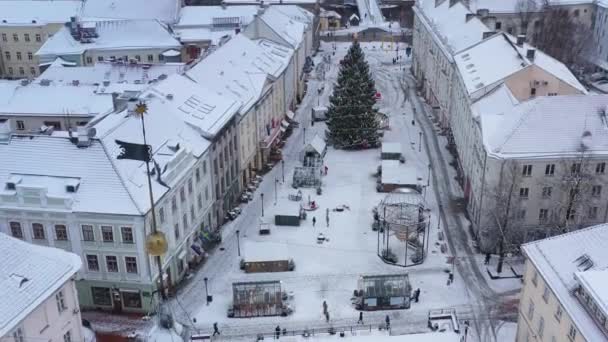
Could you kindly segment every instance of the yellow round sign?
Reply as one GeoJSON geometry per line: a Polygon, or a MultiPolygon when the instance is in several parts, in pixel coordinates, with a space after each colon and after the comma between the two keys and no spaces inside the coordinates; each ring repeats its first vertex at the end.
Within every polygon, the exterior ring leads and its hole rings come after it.
{"type": "Polygon", "coordinates": [[[168,247],[167,241],[164,233],[160,232],[156,232],[151,234],[147,236],[146,241],[146,251],[149,255],[156,256],[160,256],[164,255],[167,251],[168,247]]]}

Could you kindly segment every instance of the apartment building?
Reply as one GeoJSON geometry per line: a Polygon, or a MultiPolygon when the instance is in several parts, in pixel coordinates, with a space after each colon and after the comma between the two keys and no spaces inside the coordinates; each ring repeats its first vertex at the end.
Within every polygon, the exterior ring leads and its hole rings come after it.
{"type": "Polygon", "coordinates": [[[606,280],[608,275],[606,269],[606,256],[608,236],[608,225],[602,224],[577,231],[529,243],[522,246],[525,262],[524,285],[521,293],[516,338],[517,342],[539,341],[566,342],[585,342],[608,341],[607,308],[608,299],[605,294],[606,280]]]}
{"type": "Polygon", "coordinates": [[[0,262],[1,283],[0,294],[3,303],[0,312],[0,341],[33,341],[37,340],[70,342],[85,341],[81,325],[81,317],[75,283],[76,273],[81,269],[82,263],[77,255],[53,248],[38,246],[26,243],[0,232],[0,248],[3,252],[3,256],[0,262]]]}
{"type": "Polygon", "coordinates": [[[18,78],[33,78],[39,74],[39,59],[36,53],[49,37],[56,33],[70,17],[77,15],[81,8],[83,2],[74,0],[47,1],[41,0],[2,0],[0,4],[0,77],[13,79],[18,78]]]}
{"type": "Polygon", "coordinates": [[[201,250],[199,232],[210,229],[213,203],[211,143],[203,137],[195,123],[202,120],[212,125],[235,103],[211,94],[180,96],[199,92],[169,79],[171,94],[154,88],[134,101],[129,97],[116,99],[121,109],[96,119],[88,125],[95,129],[81,130],[71,135],[61,131],[50,135],[10,135],[6,129],[0,149],[1,163],[0,177],[5,183],[0,202],[0,231],[37,245],[52,246],[69,250],[79,255],[86,266],[80,273],[77,284],[81,307],[125,312],[149,312],[153,304],[152,294],[161,278],[170,289],[182,278],[190,264],[200,260],[201,250]],[[151,231],[151,209],[148,195],[146,168],[143,162],[116,158],[121,151],[115,140],[142,144],[141,127],[141,119],[132,112],[137,101],[146,101],[148,108],[145,118],[148,142],[152,147],[155,166],[152,185],[159,228],[167,237],[169,248],[163,259],[163,276],[159,276],[153,260],[145,251],[145,238],[151,231]],[[192,107],[193,112],[187,113],[178,108],[186,108],[185,101],[201,105],[192,107]]]}
{"type": "Polygon", "coordinates": [[[45,42],[39,50],[35,53],[39,58],[42,71],[57,59],[66,65],[75,66],[89,66],[98,62],[109,61],[121,61],[125,63],[161,64],[167,62],[181,62],[181,45],[161,22],[155,19],[126,20],[83,21],[76,17],[71,17],[70,21],[45,42]]]}

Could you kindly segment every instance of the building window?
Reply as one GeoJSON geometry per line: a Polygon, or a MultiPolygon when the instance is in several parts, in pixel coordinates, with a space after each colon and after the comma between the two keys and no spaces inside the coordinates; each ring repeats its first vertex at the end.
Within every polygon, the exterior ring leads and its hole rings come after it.
{"type": "Polygon", "coordinates": [[[72,342],[71,333],[71,331],[67,331],[63,336],[63,342],[72,342]]]}
{"type": "Polygon", "coordinates": [[[88,254],[87,256],[86,254],[87,266],[89,271],[99,271],[99,264],[97,255],[92,255],[88,254]]]}
{"type": "Polygon", "coordinates": [[[513,34],[513,28],[512,27],[508,27],[507,30],[507,31],[509,34],[513,34]]]}
{"type": "Polygon", "coordinates": [[[164,56],[161,54],[158,55],[158,60],[161,61],[165,60],[164,59],[164,56]]]}
{"type": "Polygon", "coordinates": [[[36,42],[41,42],[41,36],[40,34],[36,34],[35,36],[36,42]]]}
{"type": "Polygon", "coordinates": [[[22,53],[18,51],[17,53],[16,51],[16,59],[18,60],[22,60],[22,53]]]}
{"type": "Polygon", "coordinates": [[[570,340],[574,341],[576,337],[577,333],[577,331],[575,327],[571,324],[569,329],[568,336],[570,340]]]}
{"type": "Polygon", "coordinates": [[[190,210],[191,217],[191,221],[194,222],[195,220],[195,214],[194,205],[191,205],[190,210]]]}
{"type": "Polygon", "coordinates": [[[185,202],[186,198],[185,193],[185,189],[186,188],[182,187],[180,189],[180,202],[185,202]]]}
{"type": "Polygon", "coordinates": [[[573,163],[571,167],[571,173],[574,174],[579,174],[581,171],[581,163],[573,163]]]}
{"type": "Polygon", "coordinates": [[[209,199],[209,191],[208,186],[205,186],[204,193],[205,191],[205,200],[208,201],[209,199]]]}
{"type": "Polygon", "coordinates": [[[532,271],[534,272],[532,279],[532,282],[535,286],[536,287],[538,283],[538,273],[536,271],[532,271]]]}
{"type": "Polygon", "coordinates": [[[550,92],[549,91],[548,96],[557,96],[558,94],[554,92],[550,92]]]}
{"type": "Polygon", "coordinates": [[[600,185],[596,185],[592,186],[592,196],[595,197],[599,197],[601,196],[602,186],[600,185]]]}
{"type": "Polygon", "coordinates": [[[203,174],[206,175],[207,173],[207,164],[205,159],[203,162],[202,168],[203,166],[203,174]]]}
{"type": "Polygon", "coordinates": [[[2,33],[2,41],[7,42],[7,37],[6,33],[2,33]]]}
{"type": "Polygon", "coordinates": [[[25,73],[25,71],[23,67],[19,67],[18,69],[19,71],[19,75],[24,75],[25,73]]]}
{"type": "Polygon", "coordinates": [[[173,197],[171,202],[172,208],[172,215],[175,215],[177,211],[177,201],[176,197],[173,197]]]}
{"type": "Polygon", "coordinates": [[[13,335],[14,342],[25,342],[25,338],[23,332],[24,331],[20,328],[18,328],[13,332],[12,336],[13,335]]]}
{"type": "Polygon", "coordinates": [[[11,232],[11,235],[16,238],[21,239],[23,238],[23,231],[20,223],[18,222],[10,222],[9,224],[11,232]]]}
{"type": "Polygon", "coordinates": [[[555,164],[547,164],[546,167],[545,171],[545,175],[550,176],[554,175],[555,169],[555,164]]]}
{"type": "Polygon", "coordinates": [[[142,306],[141,296],[140,296],[139,292],[122,292],[122,298],[123,306],[126,308],[141,308],[142,306]]]}
{"type": "Polygon", "coordinates": [[[517,215],[518,219],[523,220],[524,220],[526,215],[526,210],[524,209],[522,209],[518,211],[517,215]]]}
{"type": "Polygon", "coordinates": [[[11,56],[10,51],[5,51],[5,59],[9,61],[11,60],[11,56]]]}
{"type": "Polygon", "coordinates": [[[32,225],[33,237],[34,239],[38,239],[42,240],[45,239],[45,234],[43,225],[39,223],[33,223],[32,225]]]}
{"type": "Polygon", "coordinates": [[[604,162],[600,163],[599,162],[596,166],[596,174],[603,174],[605,173],[606,163],[604,162]]]}
{"type": "Polygon", "coordinates": [[[159,209],[159,220],[161,224],[165,222],[165,217],[164,208],[162,207],[160,208],[159,209]]]}
{"type": "Polygon", "coordinates": [[[202,196],[199,192],[199,194],[197,194],[197,201],[198,209],[202,209],[203,207],[202,196]]]}
{"type": "Polygon", "coordinates": [[[184,213],[182,218],[184,230],[187,231],[188,229],[188,217],[187,213],[184,213]]]}
{"type": "Polygon", "coordinates": [[[147,55],[147,61],[149,62],[153,62],[154,58],[153,59],[153,55],[147,55]]]}
{"type": "Polygon", "coordinates": [[[543,187],[542,190],[542,197],[545,198],[550,198],[552,195],[552,187],[543,187]]]}
{"type": "Polygon", "coordinates": [[[67,228],[65,225],[57,224],[59,225],[55,225],[55,234],[56,240],[67,241],[68,239],[67,228]]]}
{"type": "Polygon", "coordinates": [[[568,220],[574,220],[576,215],[576,210],[574,209],[570,209],[566,211],[566,216],[568,220]]]}
{"type": "Polygon", "coordinates": [[[93,302],[95,305],[99,305],[108,306],[112,305],[111,298],[111,293],[109,288],[99,287],[91,287],[91,291],[93,302]]]}
{"type": "Polygon", "coordinates": [[[174,228],[174,234],[176,241],[178,241],[180,236],[180,232],[179,225],[178,223],[175,223],[174,228]]]}
{"type": "Polygon", "coordinates": [[[24,33],[24,39],[26,42],[30,42],[30,35],[26,33],[25,35],[24,33]]]}
{"type": "Polygon", "coordinates": [[[36,75],[36,71],[35,67],[30,67],[30,74],[32,75],[36,75]]]}
{"type": "Polygon", "coordinates": [[[598,207],[590,207],[588,210],[588,218],[591,219],[597,219],[598,215],[598,207]]]}
{"type": "Polygon", "coordinates": [[[14,42],[18,42],[19,40],[18,34],[16,33],[14,33],[13,36],[13,40],[14,42]]]}
{"type": "Polygon", "coordinates": [[[135,60],[136,58],[137,62],[141,62],[141,56],[139,55],[135,55],[135,60]]]}
{"type": "Polygon", "coordinates": [[[117,257],[115,256],[106,256],[106,262],[107,272],[118,272],[118,264],[117,257]]]}
{"type": "Polygon", "coordinates": [[[122,242],[128,244],[133,244],[134,242],[134,240],[133,231],[131,227],[121,227],[122,242]]]}
{"type": "Polygon", "coordinates": [[[520,196],[520,198],[527,199],[529,196],[529,188],[520,188],[519,194],[520,196]]]}
{"type": "Polygon", "coordinates": [[[532,165],[523,165],[522,174],[524,176],[531,176],[532,172],[532,165]]]}
{"type": "Polygon", "coordinates": [[[98,62],[103,62],[104,61],[104,57],[102,56],[98,56],[97,59],[98,62]]]}
{"type": "Polygon", "coordinates": [[[14,73],[14,71],[12,67],[8,67],[8,71],[9,75],[13,75],[14,73]]]}
{"type": "Polygon", "coordinates": [[[195,180],[197,184],[200,183],[201,178],[200,177],[200,169],[196,168],[198,169],[195,169],[195,180]]]}
{"type": "Polygon", "coordinates": [[[530,90],[530,94],[531,96],[535,96],[536,94],[536,88],[532,87],[530,90]]]}
{"type": "Polygon", "coordinates": [[[24,121],[18,120],[16,122],[17,130],[25,130],[25,128],[24,121]]]}
{"type": "Polygon", "coordinates": [[[529,303],[528,308],[527,315],[530,321],[531,319],[532,321],[534,314],[534,304],[532,300],[530,299],[529,298],[529,303]]]}
{"type": "Polygon", "coordinates": [[[114,241],[113,234],[113,227],[111,226],[101,226],[102,237],[102,241],[105,242],[112,242],[114,241]]]}
{"type": "Polygon", "coordinates": [[[557,305],[557,309],[554,316],[558,322],[561,321],[562,313],[562,309],[560,304],[558,302],[557,305]]]}
{"type": "Polygon", "coordinates": [[[543,293],[542,298],[545,302],[546,303],[548,303],[550,292],[550,291],[547,285],[545,285],[543,293]]]}
{"type": "Polygon", "coordinates": [[[537,329],[538,336],[542,339],[544,332],[544,318],[542,317],[540,317],[538,327],[538,331],[537,329]]]}
{"type": "Polygon", "coordinates": [[[125,264],[127,273],[131,273],[136,274],[138,273],[137,262],[136,258],[134,257],[125,257],[125,264]]]}
{"type": "Polygon", "coordinates": [[[541,222],[545,222],[548,218],[548,209],[540,209],[539,212],[539,221],[541,222]]]}
{"type": "Polygon", "coordinates": [[[91,225],[82,225],[82,229],[83,239],[85,241],[95,241],[94,234],[93,226],[91,225]]]}
{"type": "Polygon", "coordinates": [[[65,301],[64,295],[62,290],[58,291],[55,296],[57,308],[59,313],[60,313],[66,310],[67,308],[65,301]]]}
{"type": "Polygon", "coordinates": [[[189,195],[192,195],[193,191],[193,183],[191,178],[189,179],[188,179],[187,183],[188,191],[189,195]]]}
{"type": "Polygon", "coordinates": [[[93,58],[91,56],[87,56],[86,59],[86,63],[88,64],[92,64],[93,62],[93,58]]]}
{"type": "Polygon", "coordinates": [[[575,9],[573,12],[574,17],[578,17],[580,13],[579,10],[580,9],[575,9]]]}

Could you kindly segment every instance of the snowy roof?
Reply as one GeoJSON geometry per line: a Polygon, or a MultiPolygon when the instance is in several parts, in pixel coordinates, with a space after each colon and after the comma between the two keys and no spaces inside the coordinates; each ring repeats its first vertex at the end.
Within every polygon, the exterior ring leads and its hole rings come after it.
{"type": "MultiPolygon", "coordinates": [[[[585,254],[593,263],[593,267],[586,272],[605,269],[608,265],[608,225],[603,224],[529,243],[522,245],[522,249],[529,260],[533,264],[559,301],[586,341],[604,341],[606,337],[583,306],[573,295],[573,291],[578,284],[574,277],[576,273],[581,271],[577,259],[585,254]]],[[[601,287],[606,287],[604,282],[601,287]]]]}
{"type": "MultiPolygon", "coordinates": [[[[81,54],[89,50],[116,50],[139,49],[169,49],[171,48],[182,49],[180,44],[158,20],[107,20],[95,22],[98,38],[92,38],[92,42],[88,43],[83,43],[74,39],[70,33],[70,29],[66,25],[46,41],[36,54],[41,56],[48,55],[56,55],[81,54]]],[[[83,25],[90,22],[82,22],[83,25]]]]}
{"type": "Polygon", "coordinates": [[[396,160],[382,160],[381,163],[382,172],[381,177],[381,184],[406,185],[414,186],[418,185],[419,181],[417,177],[416,169],[414,165],[409,163],[403,164],[396,160]]]}
{"type": "Polygon", "coordinates": [[[307,10],[299,6],[295,5],[282,5],[280,6],[274,6],[274,8],[288,17],[294,20],[302,23],[306,25],[312,24],[314,18],[314,14],[307,10]]]}
{"type": "Polygon", "coordinates": [[[594,302],[604,314],[608,314],[608,285],[608,269],[605,268],[600,270],[590,270],[575,273],[575,277],[583,289],[592,297],[594,302]]]}
{"type": "Polygon", "coordinates": [[[263,21],[279,36],[292,48],[297,49],[300,44],[303,40],[303,36],[305,29],[305,24],[299,20],[293,19],[275,6],[269,6],[259,18],[263,21]]]}
{"type": "Polygon", "coordinates": [[[289,260],[290,256],[287,245],[283,243],[269,242],[256,242],[247,240],[243,245],[244,257],[245,262],[257,262],[272,261],[289,260]]]}
{"type": "Polygon", "coordinates": [[[152,1],[144,0],[85,0],[83,5],[82,16],[84,17],[122,19],[157,19],[167,24],[174,24],[177,20],[181,1],[173,0],[156,0],[152,1]]]}
{"type": "Polygon", "coordinates": [[[416,2],[415,9],[424,16],[422,23],[435,33],[447,50],[449,55],[457,52],[477,43],[483,39],[483,33],[491,31],[476,17],[466,21],[466,14],[471,13],[464,4],[458,1],[450,7],[451,1],[445,0],[437,7],[435,6],[436,0],[421,0],[416,2]]]}
{"type": "Polygon", "coordinates": [[[329,341],[343,340],[353,342],[438,342],[460,342],[462,337],[458,334],[450,331],[444,332],[433,332],[398,335],[390,335],[381,331],[374,330],[370,332],[360,330],[354,335],[347,334],[347,338],[338,338],[334,335],[324,334],[316,334],[313,336],[301,337],[303,336],[293,336],[282,337],[281,340],[285,342],[306,342],[329,341]]]}
{"type": "MultiPolygon", "coordinates": [[[[538,0],[522,2],[526,5],[530,4],[531,6],[522,7],[517,4],[522,3],[521,0],[469,0],[469,8],[474,12],[480,9],[488,9],[490,13],[515,13],[536,11],[542,9],[544,2],[543,0],[538,0]]],[[[587,4],[591,5],[595,2],[592,0],[549,0],[551,5],[576,5],[587,4]]]]}
{"type": "Polygon", "coordinates": [[[481,122],[484,142],[489,153],[500,156],[523,157],[538,157],[570,154],[580,154],[584,142],[585,152],[593,154],[608,154],[608,128],[605,116],[600,115],[600,111],[605,111],[608,105],[608,95],[569,95],[563,96],[539,97],[522,103],[516,106],[512,110],[492,115],[481,115],[481,122]],[[584,139],[583,134],[591,134],[584,139]]]}
{"type": "Polygon", "coordinates": [[[58,290],[73,276],[78,272],[82,265],[81,259],[76,255],[59,249],[34,245],[11,237],[0,232],[0,250],[2,250],[2,257],[0,261],[0,309],[0,336],[8,336],[9,332],[19,325],[22,320],[58,290]]]}
{"type": "MultiPolygon", "coordinates": [[[[130,215],[139,214],[123,183],[118,176],[102,145],[99,140],[93,139],[91,145],[86,148],[79,148],[66,137],[54,136],[23,136],[13,135],[8,143],[0,144],[0,181],[5,182],[12,176],[26,176],[22,182],[25,187],[46,188],[52,190],[52,195],[57,195],[59,183],[78,179],[80,183],[78,190],[73,193],[62,192],[61,197],[67,198],[71,204],[71,212],[98,213],[108,213],[130,215]]],[[[0,204],[4,208],[14,206],[13,203],[5,202],[0,204]]]]}
{"type": "Polygon", "coordinates": [[[190,78],[200,84],[214,84],[213,91],[219,95],[238,101],[241,105],[240,112],[245,113],[258,101],[266,84],[268,73],[275,75],[284,68],[281,62],[267,53],[263,49],[243,35],[238,35],[219,48],[190,69],[186,74],[190,78]]]}
{"type": "Polygon", "coordinates": [[[0,113],[15,115],[40,116],[75,115],[87,115],[92,117],[102,113],[107,113],[113,109],[112,97],[108,96],[100,96],[95,93],[97,87],[84,85],[75,86],[69,85],[58,85],[52,84],[47,86],[31,83],[27,85],[15,87],[14,91],[6,103],[0,103],[0,113]]]}
{"type": "Polygon", "coordinates": [[[71,85],[74,80],[78,80],[80,84],[95,85],[103,85],[103,81],[109,81],[113,83],[124,82],[130,83],[147,84],[152,81],[156,80],[163,75],[167,76],[173,74],[184,72],[185,66],[183,63],[172,63],[147,65],[143,64],[134,64],[118,62],[100,62],[92,66],[68,67],[64,67],[60,65],[54,65],[46,69],[36,80],[39,81],[44,79],[49,80],[55,83],[67,84],[71,85]]]}
{"type": "Polygon", "coordinates": [[[349,18],[349,20],[353,20],[354,19],[358,20],[360,19],[359,16],[355,13],[353,13],[349,18]]]}
{"type": "Polygon", "coordinates": [[[6,104],[12,97],[15,90],[21,85],[21,81],[17,80],[0,80],[0,106],[2,106],[6,104]]]}
{"type": "Polygon", "coordinates": [[[218,30],[210,27],[182,28],[178,28],[174,28],[174,33],[177,39],[178,39],[183,43],[192,43],[206,41],[210,41],[211,45],[220,45],[222,41],[231,38],[237,34],[235,30],[233,29],[218,30]]]}
{"type": "Polygon", "coordinates": [[[396,143],[384,142],[382,144],[381,153],[401,153],[401,145],[400,143],[396,143]]]}
{"type": "Polygon", "coordinates": [[[161,99],[165,106],[169,108],[179,118],[186,122],[198,132],[207,138],[213,139],[234,116],[237,112],[239,107],[239,103],[229,97],[222,96],[218,95],[213,91],[189,79],[184,76],[175,74],[170,76],[150,89],[149,93],[155,95],[161,99]]]}
{"type": "MultiPolygon", "coordinates": [[[[301,4],[315,4],[317,0],[268,0],[263,2],[265,3],[264,4],[268,5],[272,5],[301,4]]],[[[259,7],[260,1],[258,0],[224,0],[225,3],[230,4],[249,4],[258,5],[259,7]]]]}
{"type": "MultiPolygon", "coordinates": [[[[209,147],[210,143],[183,121],[177,108],[167,103],[163,98],[152,96],[145,99],[148,109],[145,118],[147,143],[152,147],[153,158],[161,170],[161,180],[170,186],[178,182],[183,171],[189,169],[194,163],[196,158],[201,157],[209,147]]],[[[145,162],[125,159],[118,160],[117,156],[122,152],[114,140],[119,140],[134,143],[143,144],[143,138],[141,134],[141,121],[138,116],[124,112],[109,114],[94,126],[97,130],[97,135],[102,142],[108,157],[140,213],[146,213],[150,208],[145,162]]],[[[157,202],[170,190],[158,182],[155,175],[152,184],[154,197],[157,202]]]]}
{"type": "Polygon", "coordinates": [[[256,44],[266,52],[266,54],[271,56],[273,60],[280,61],[283,65],[279,68],[275,69],[275,72],[271,75],[274,77],[278,77],[278,75],[282,74],[289,64],[294,53],[294,50],[290,48],[280,44],[271,41],[266,39],[259,39],[255,40],[256,44]],[[281,74],[276,74],[278,70],[281,74]]]}
{"type": "Polygon", "coordinates": [[[326,142],[317,134],[315,134],[315,135],[311,141],[306,145],[305,149],[309,149],[310,148],[312,149],[316,152],[323,156],[325,151],[326,146],[326,142]]]}
{"type": "Polygon", "coordinates": [[[49,23],[64,23],[70,20],[70,17],[77,15],[80,10],[82,2],[75,0],[61,0],[57,1],[43,0],[2,0],[0,3],[0,26],[15,25],[43,25],[49,23]]]}
{"type": "Polygon", "coordinates": [[[218,26],[218,28],[225,28],[226,23],[237,24],[245,26],[249,24],[257,13],[259,6],[251,5],[245,5],[241,6],[186,6],[180,9],[179,19],[174,28],[182,28],[208,26],[209,27],[218,26]]]}
{"type": "Polygon", "coordinates": [[[471,106],[472,115],[475,119],[479,119],[481,115],[494,114],[503,114],[513,109],[519,102],[515,97],[507,86],[503,83],[486,92],[484,96],[476,100],[471,106]]]}

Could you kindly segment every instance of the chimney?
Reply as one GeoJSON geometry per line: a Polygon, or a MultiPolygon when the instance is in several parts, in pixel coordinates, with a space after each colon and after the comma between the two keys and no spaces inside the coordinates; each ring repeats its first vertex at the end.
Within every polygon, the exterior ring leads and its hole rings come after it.
{"type": "Polygon", "coordinates": [[[482,39],[484,39],[488,38],[492,36],[497,33],[494,31],[485,31],[487,32],[483,32],[482,37],[482,39]]]}
{"type": "Polygon", "coordinates": [[[111,94],[112,98],[114,112],[118,113],[119,112],[123,111],[126,107],[126,105],[125,101],[120,99],[120,94],[116,92],[115,92],[111,94]]]}
{"type": "Polygon", "coordinates": [[[524,47],[523,46],[525,42],[526,36],[524,35],[518,35],[517,38],[516,45],[520,47],[524,47]]]}
{"type": "Polygon", "coordinates": [[[526,58],[533,62],[535,57],[535,49],[528,49],[526,52],[526,58]]]}
{"type": "Polygon", "coordinates": [[[476,14],[472,13],[466,13],[465,22],[469,22],[469,21],[477,16],[476,14]]]}
{"type": "Polygon", "coordinates": [[[130,98],[127,102],[127,108],[128,114],[133,114],[135,111],[138,100],[137,98],[130,98]]]}
{"type": "Polygon", "coordinates": [[[476,14],[480,17],[485,17],[489,15],[489,10],[487,9],[478,9],[476,12],[476,14]]]}
{"type": "Polygon", "coordinates": [[[449,6],[450,8],[456,4],[456,3],[460,1],[458,0],[449,0],[449,6]]]}

